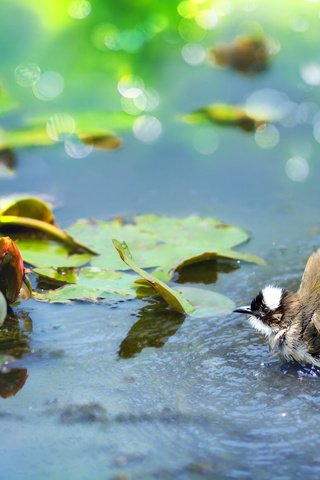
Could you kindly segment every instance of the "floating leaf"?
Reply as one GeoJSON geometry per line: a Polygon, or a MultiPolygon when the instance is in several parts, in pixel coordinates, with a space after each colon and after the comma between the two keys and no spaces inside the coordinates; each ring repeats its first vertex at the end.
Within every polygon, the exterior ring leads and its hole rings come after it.
{"type": "Polygon", "coordinates": [[[57,226],[49,205],[37,198],[33,197],[21,197],[18,195],[15,196],[3,197],[0,200],[0,230],[6,229],[7,230],[16,227],[23,227],[27,229],[37,230],[46,234],[68,245],[74,249],[79,249],[93,255],[96,253],[86,246],[81,244],[64,231],[57,226]]]}
{"type": "Polygon", "coordinates": [[[152,288],[174,309],[182,313],[191,314],[194,310],[191,304],[178,292],[177,292],[163,282],[144,270],[139,267],[136,263],[131,254],[130,250],[125,242],[120,243],[117,239],[113,239],[113,243],[118,252],[120,257],[130,268],[147,281],[152,288]]]}
{"type": "MultiPolygon", "coordinates": [[[[107,303],[135,297],[136,291],[134,284],[136,277],[128,273],[112,271],[113,270],[100,269],[96,267],[83,267],[79,272],[72,280],[75,284],[69,284],[56,289],[42,292],[34,292],[34,299],[52,303],[68,303],[73,300],[92,302],[102,302],[107,303]]],[[[52,269],[39,269],[34,270],[38,275],[42,275],[46,278],[62,281],[62,277],[58,275],[56,270],[52,269]]],[[[66,283],[71,280],[67,278],[66,283]]]]}
{"type": "Polygon", "coordinates": [[[173,271],[186,265],[220,257],[239,259],[264,265],[264,260],[257,256],[232,250],[232,247],[247,241],[249,237],[246,231],[238,227],[223,224],[218,220],[213,218],[189,217],[182,219],[153,215],[141,215],[134,218],[134,224],[123,224],[119,219],[110,222],[96,221],[79,221],[67,231],[98,252],[99,256],[92,259],[92,265],[114,269],[123,269],[124,265],[115,255],[112,243],[112,238],[123,237],[129,243],[134,251],[137,264],[143,268],[156,267],[162,267],[162,280],[167,281],[171,278],[173,271]],[[171,275],[166,274],[171,268],[171,275]]]}
{"type": "Polygon", "coordinates": [[[225,104],[212,104],[199,109],[190,114],[184,115],[182,119],[191,123],[198,123],[209,122],[223,126],[233,126],[238,127],[248,132],[253,132],[266,124],[266,119],[255,117],[246,113],[246,111],[239,107],[225,104]]]}
{"type": "Polygon", "coordinates": [[[267,44],[263,38],[251,37],[239,37],[230,44],[221,44],[209,51],[210,57],[213,58],[216,64],[222,67],[226,67],[227,66],[244,74],[253,75],[264,71],[268,68],[270,57],[267,44]]]}
{"type": "MultiPolygon", "coordinates": [[[[87,111],[83,112],[75,111],[68,111],[68,116],[72,118],[77,127],[80,132],[92,132],[96,131],[105,132],[115,129],[116,130],[124,130],[129,129],[133,126],[134,119],[132,116],[123,112],[97,111],[87,111]]],[[[57,113],[53,111],[50,113],[45,114],[47,115],[34,116],[28,119],[28,124],[36,126],[40,124],[45,125],[50,117],[51,118],[57,113]]]]}
{"type": "Polygon", "coordinates": [[[192,317],[199,318],[204,318],[222,316],[229,314],[234,310],[235,306],[234,302],[229,298],[223,295],[207,289],[198,288],[180,285],[174,288],[182,293],[190,302],[195,308],[192,317]]]}
{"type": "Polygon", "coordinates": [[[33,272],[46,279],[54,282],[66,284],[76,284],[78,279],[77,273],[73,267],[62,267],[58,268],[33,268],[33,272]]]}
{"type": "Polygon", "coordinates": [[[95,148],[107,150],[119,148],[122,144],[122,140],[114,135],[110,134],[100,133],[95,133],[97,134],[84,135],[80,137],[83,143],[94,146],[95,148]]]}
{"type": "Polygon", "coordinates": [[[31,265],[38,267],[78,267],[84,265],[89,262],[92,257],[92,254],[70,254],[70,250],[65,246],[52,241],[32,239],[17,239],[17,243],[21,252],[24,261],[31,265]]]}
{"type": "Polygon", "coordinates": [[[52,214],[50,205],[38,198],[34,197],[27,197],[23,195],[16,194],[3,197],[0,197],[0,216],[5,215],[22,217],[26,217],[43,221],[44,222],[52,224],[55,224],[55,220],[53,214],[52,214]]]}

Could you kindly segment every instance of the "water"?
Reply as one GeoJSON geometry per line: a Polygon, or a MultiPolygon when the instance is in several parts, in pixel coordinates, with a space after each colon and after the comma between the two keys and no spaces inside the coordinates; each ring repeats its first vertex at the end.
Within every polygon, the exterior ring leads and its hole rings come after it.
{"type": "MultiPolygon", "coordinates": [[[[255,478],[264,479],[317,478],[320,473],[318,424],[320,420],[319,402],[320,380],[297,366],[289,366],[270,354],[265,340],[252,330],[244,318],[236,315],[195,320],[170,312],[161,302],[136,300],[119,304],[116,308],[89,304],[45,305],[32,300],[14,309],[19,315],[10,328],[17,328],[18,345],[0,345],[1,352],[17,356],[5,389],[6,371],[0,374],[0,390],[5,393],[16,385],[16,394],[1,399],[0,416],[3,439],[1,447],[1,469],[6,479],[140,479],[255,478]]],[[[253,237],[242,249],[259,254],[268,260],[267,268],[246,264],[228,266],[214,263],[181,274],[180,281],[211,283],[213,289],[229,296],[239,305],[246,303],[270,280],[292,289],[297,288],[307,256],[319,245],[319,150],[308,115],[301,114],[292,126],[277,124],[280,142],[271,149],[262,149],[251,135],[237,130],[184,125],[176,119],[176,115],[216,101],[243,103],[252,92],[267,88],[286,93],[293,103],[314,102],[318,111],[318,86],[305,83],[300,74],[301,66],[318,60],[318,5],[303,2],[288,13],[284,3],[276,15],[260,1],[254,10],[232,1],[233,10],[202,43],[206,46],[217,40],[232,39],[248,20],[261,23],[266,32],[282,45],[268,73],[252,78],[242,77],[233,72],[187,65],[181,57],[182,40],[170,46],[163,35],[154,41],[158,52],[132,53],[128,57],[146,83],[160,93],[160,107],[152,113],[161,121],[163,132],[157,141],[148,145],[136,139],[131,131],[121,132],[124,148],[110,152],[95,152],[83,160],[67,157],[62,145],[17,150],[18,167],[15,178],[0,181],[2,194],[25,191],[53,195],[60,206],[56,213],[59,224],[67,226],[81,217],[111,218],[115,215],[131,216],[148,212],[180,216],[192,214],[211,215],[247,228],[253,237]],[[299,182],[288,176],[287,161],[302,156],[309,166],[309,175],[299,182]],[[214,135],[214,152],[205,156],[195,149],[194,135],[214,135]]],[[[77,105],[84,109],[98,108],[110,92],[104,108],[120,108],[117,78],[111,65],[109,82],[101,82],[105,78],[102,67],[91,72],[78,66],[75,73],[63,48],[56,61],[43,59],[55,51],[50,41],[56,34],[58,49],[64,36],[57,30],[42,30],[33,9],[26,4],[26,23],[22,30],[40,32],[48,41],[48,50],[40,52],[32,36],[20,55],[13,44],[5,52],[7,79],[12,79],[15,67],[23,62],[41,64],[42,71],[58,71],[64,76],[67,92],[51,104],[51,112],[70,112],[77,105]]],[[[23,113],[49,110],[48,106],[17,85],[17,91],[23,101],[23,113]]],[[[13,33],[15,15],[22,12],[18,2],[3,2],[3,10],[11,15],[5,32],[13,33]]],[[[4,125],[16,127],[20,120],[19,114],[4,118],[4,125]]],[[[89,15],[81,25],[93,27],[98,19],[89,15]]]]}

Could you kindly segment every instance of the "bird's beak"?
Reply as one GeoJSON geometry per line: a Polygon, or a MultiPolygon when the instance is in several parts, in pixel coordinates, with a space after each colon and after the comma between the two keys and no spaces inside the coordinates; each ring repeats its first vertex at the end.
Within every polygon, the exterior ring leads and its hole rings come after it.
{"type": "Polygon", "coordinates": [[[239,308],[238,308],[233,311],[235,313],[241,313],[249,315],[252,315],[253,313],[250,306],[244,306],[239,308]]]}

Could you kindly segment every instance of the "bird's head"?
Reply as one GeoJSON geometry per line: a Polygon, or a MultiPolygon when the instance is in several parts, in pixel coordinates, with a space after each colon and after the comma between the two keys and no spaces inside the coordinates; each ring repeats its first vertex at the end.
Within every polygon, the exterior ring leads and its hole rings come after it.
{"type": "Polygon", "coordinates": [[[254,328],[268,337],[277,333],[284,327],[283,320],[285,298],[290,295],[288,291],[275,286],[269,285],[260,291],[256,297],[252,300],[251,305],[238,308],[233,312],[241,313],[249,315],[249,321],[254,328]]]}

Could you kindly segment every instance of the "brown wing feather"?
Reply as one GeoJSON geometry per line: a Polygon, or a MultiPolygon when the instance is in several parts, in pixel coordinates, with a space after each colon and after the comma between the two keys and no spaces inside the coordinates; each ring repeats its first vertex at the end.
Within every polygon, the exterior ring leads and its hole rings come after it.
{"type": "Polygon", "coordinates": [[[319,249],[311,255],[308,260],[304,271],[300,286],[298,292],[297,292],[302,302],[315,293],[316,290],[319,290],[319,299],[320,297],[320,249],[319,249]]]}

